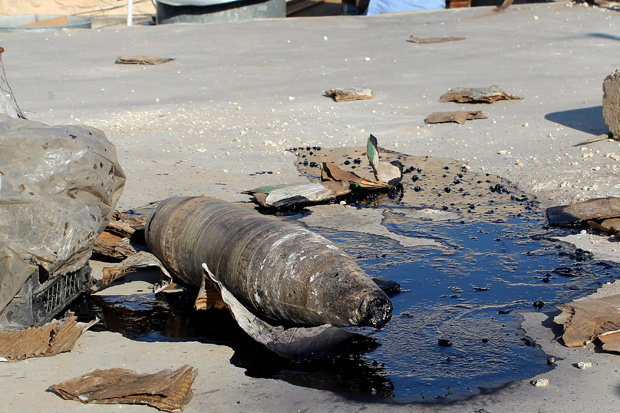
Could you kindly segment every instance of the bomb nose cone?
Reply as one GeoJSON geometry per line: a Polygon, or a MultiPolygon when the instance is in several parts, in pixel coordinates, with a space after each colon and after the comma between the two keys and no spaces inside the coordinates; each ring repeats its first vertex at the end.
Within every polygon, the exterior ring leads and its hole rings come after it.
{"type": "Polygon", "coordinates": [[[386,294],[381,291],[377,291],[364,297],[360,307],[360,312],[362,315],[361,325],[374,327],[378,329],[384,326],[391,319],[392,309],[392,303],[386,294]]]}

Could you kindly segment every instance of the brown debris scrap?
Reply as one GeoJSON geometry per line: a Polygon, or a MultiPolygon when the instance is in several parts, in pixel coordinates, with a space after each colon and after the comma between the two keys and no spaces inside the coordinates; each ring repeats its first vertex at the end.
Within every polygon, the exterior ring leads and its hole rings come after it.
{"type": "Polygon", "coordinates": [[[103,231],[96,239],[93,248],[93,254],[115,259],[124,259],[136,253],[135,249],[128,243],[128,239],[106,231],[103,231]]]}
{"type": "Polygon", "coordinates": [[[349,182],[358,185],[363,188],[368,189],[389,189],[390,185],[387,183],[360,177],[352,172],[348,172],[343,170],[335,164],[330,162],[323,162],[321,170],[321,179],[324,181],[330,181],[349,182]]]}
{"type": "Polygon", "coordinates": [[[596,221],[592,220],[587,221],[588,225],[593,229],[600,232],[604,232],[609,234],[616,235],[620,234],[620,218],[609,218],[611,219],[606,219],[601,222],[596,221]]]}
{"type": "MultiPolygon", "coordinates": [[[[569,205],[551,207],[546,210],[546,214],[549,224],[553,226],[573,226],[591,220],[605,220],[611,218],[620,218],[620,198],[612,197],[596,198],[573,203],[569,205]]],[[[607,223],[613,225],[613,221],[607,223]]]]}
{"type": "Polygon", "coordinates": [[[12,361],[22,360],[33,357],[47,357],[72,350],[77,340],[81,335],[85,331],[100,320],[96,319],[85,325],[78,324],[76,316],[72,313],[68,312],[67,316],[61,320],[53,320],[39,327],[32,327],[24,330],[16,331],[0,331],[0,356],[12,361]]]}
{"type": "Polygon", "coordinates": [[[118,56],[115,62],[117,64],[121,64],[144,65],[156,65],[166,63],[176,59],[170,58],[161,58],[150,56],[142,56],[124,57],[118,56]]]}
{"type": "Polygon", "coordinates": [[[186,364],[175,371],[165,370],[152,374],[139,374],[132,370],[117,368],[102,370],[97,370],[55,385],[50,386],[49,390],[56,393],[65,400],[74,400],[85,404],[90,402],[108,404],[145,404],[163,411],[183,410],[193,397],[191,387],[198,372],[198,370],[186,364]]]}
{"type": "Polygon", "coordinates": [[[433,112],[424,120],[426,124],[453,123],[464,124],[467,120],[482,119],[488,119],[481,111],[453,111],[451,112],[433,112]]]}
{"type": "Polygon", "coordinates": [[[460,87],[451,89],[446,93],[440,97],[439,102],[445,102],[470,103],[491,103],[502,100],[519,100],[524,99],[518,96],[509,94],[505,92],[496,85],[483,88],[464,88],[460,87]]]}
{"type": "MultiPolygon", "coordinates": [[[[564,325],[564,333],[562,337],[566,346],[571,347],[576,347],[581,346],[597,338],[604,342],[606,334],[620,332],[620,314],[617,309],[620,308],[620,294],[599,298],[576,301],[559,307],[563,312],[554,318],[554,322],[564,325]]],[[[610,344],[613,337],[609,337],[610,344]]]]}
{"type": "Polygon", "coordinates": [[[145,220],[143,216],[128,214],[115,211],[112,216],[105,229],[96,239],[93,249],[93,254],[95,254],[114,259],[124,259],[136,253],[135,249],[130,245],[130,241],[143,235],[145,220]]]}
{"type": "Polygon", "coordinates": [[[171,284],[172,280],[171,276],[159,259],[149,252],[144,251],[140,251],[128,257],[121,262],[111,266],[105,267],[102,269],[103,277],[98,289],[104,288],[115,281],[120,279],[126,275],[134,272],[141,268],[156,267],[160,269],[161,275],[160,281],[154,286],[154,291],[157,292],[164,290],[171,284]]]}
{"type": "Polygon", "coordinates": [[[461,41],[467,39],[464,37],[439,37],[421,38],[410,35],[407,41],[412,43],[421,44],[426,44],[445,43],[450,42],[461,41]]]}
{"type": "Polygon", "coordinates": [[[374,98],[374,93],[371,89],[367,88],[337,88],[335,89],[330,89],[324,92],[326,96],[332,97],[334,101],[339,102],[361,100],[365,100],[374,98]]]}

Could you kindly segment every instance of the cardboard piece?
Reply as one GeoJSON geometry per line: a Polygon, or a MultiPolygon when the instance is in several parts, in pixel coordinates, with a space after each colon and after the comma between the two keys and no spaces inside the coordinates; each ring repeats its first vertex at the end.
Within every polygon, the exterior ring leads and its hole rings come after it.
{"type": "Polygon", "coordinates": [[[576,347],[581,346],[597,338],[604,340],[604,335],[611,333],[620,332],[620,314],[618,310],[620,307],[620,294],[600,298],[575,301],[559,307],[563,312],[555,317],[553,321],[564,326],[564,333],[562,337],[566,346],[571,347],[576,347]]]}
{"type": "Polygon", "coordinates": [[[97,370],[69,380],[50,386],[49,390],[54,392],[64,399],[78,401],[82,403],[125,404],[145,404],[163,411],[183,410],[193,397],[191,387],[199,371],[188,365],[184,365],[175,371],[165,370],[152,374],[139,374],[132,370],[117,368],[102,370],[97,370]]]}
{"type": "Polygon", "coordinates": [[[387,183],[390,187],[394,187],[398,185],[402,179],[403,173],[403,166],[401,162],[397,160],[389,162],[381,158],[380,151],[378,147],[377,140],[371,133],[367,141],[367,156],[376,180],[382,182],[387,183]]]}
{"type": "Polygon", "coordinates": [[[482,119],[488,119],[481,111],[453,111],[451,112],[434,112],[429,115],[425,118],[425,124],[452,123],[464,124],[467,120],[482,119]]]}
{"type": "Polygon", "coordinates": [[[574,203],[569,205],[552,207],[547,209],[546,213],[549,224],[553,226],[573,226],[589,220],[600,219],[615,218],[620,217],[620,198],[610,197],[605,198],[596,198],[574,203]]]}
{"type": "Polygon", "coordinates": [[[166,289],[172,282],[172,277],[168,271],[158,258],[149,252],[144,251],[140,251],[128,257],[121,262],[113,266],[104,267],[102,270],[103,274],[103,278],[97,290],[104,288],[113,282],[123,277],[127,274],[134,272],[138,269],[142,268],[155,267],[159,268],[161,273],[161,278],[153,287],[154,293],[160,292],[166,289]]]}
{"type": "Polygon", "coordinates": [[[439,102],[445,102],[470,103],[492,103],[501,100],[519,100],[523,98],[505,92],[496,85],[482,88],[464,88],[460,87],[451,89],[446,93],[440,97],[439,102]]]}
{"type": "Polygon", "coordinates": [[[407,41],[412,43],[421,44],[426,44],[445,43],[450,42],[461,41],[467,39],[464,37],[439,37],[421,38],[410,35],[407,41]]]}
{"type": "Polygon", "coordinates": [[[338,88],[334,89],[330,89],[324,92],[326,96],[332,97],[336,102],[350,101],[371,99],[374,97],[374,93],[371,89],[367,88],[338,88]]]}
{"type": "Polygon", "coordinates": [[[118,56],[115,62],[117,64],[140,65],[156,65],[166,63],[176,59],[170,58],[159,58],[151,56],[142,56],[124,57],[118,56]]]}
{"type": "Polygon", "coordinates": [[[61,320],[53,320],[39,327],[33,327],[18,331],[0,331],[0,356],[10,361],[14,361],[21,360],[33,357],[47,357],[72,350],[77,340],[83,332],[99,321],[97,318],[87,324],[81,323],[77,323],[77,317],[69,312],[66,317],[61,320]]]}

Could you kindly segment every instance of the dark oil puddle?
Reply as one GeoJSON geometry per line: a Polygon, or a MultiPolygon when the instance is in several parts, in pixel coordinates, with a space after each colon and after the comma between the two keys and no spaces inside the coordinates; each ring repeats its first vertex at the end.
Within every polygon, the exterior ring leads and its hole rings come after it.
{"type": "Polygon", "coordinates": [[[589,259],[587,254],[562,243],[551,241],[542,227],[545,223],[533,214],[495,222],[425,222],[385,224],[393,232],[431,238],[440,241],[446,248],[405,249],[385,240],[359,233],[344,233],[318,228],[313,229],[336,242],[356,259],[369,275],[382,277],[399,282],[404,292],[392,298],[394,308],[392,320],[381,330],[353,329],[377,340],[382,346],[360,358],[393,384],[392,402],[450,402],[501,387],[513,380],[524,379],[547,371],[546,355],[520,329],[520,311],[535,311],[543,303],[542,311],[555,311],[557,306],[584,295],[620,275],[618,266],[589,259]]]}
{"type": "MultiPolygon", "coordinates": [[[[373,194],[363,201],[346,199],[359,208],[380,208],[384,217],[382,225],[392,232],[403,236],[428,238],[439,242],[439,247],[404,247],[392,239],[359,232],[348,232],[313,226],[313,230],[330,239],[350,254],[369,275],[399,282],[403,292],[391,298],[394,306],[392,320],[381,330],[362,328],[349,329],[371,338],[373,342],[356,342],[348,354],[306,363],[293,363],[282,360],[248,338],[225,311],[193,312],[194,292],[123,297],[86,297],[72,307],[80,317],[90,320],[94,312],[103,320],[93,328],[119,332],[133,340],[156,341],[197,341],[229,345],[235,352],[231,362],[245,369],[249,376],[279,379],[298,385],[327,390],[358,400],[393,403],[448,403],[495,390],[514,380],[524,379],[547,371],[546,354],[521,331],[519,311],[556,311],[556,306],[592,292],[605,282],[618,278],[620,269],[617,265],[592,260],[588,254],[550,238],[562,234],[546,229],[543,214],[534,200],[500,177],[471,172],[457,161],[384,152],[388,157],[402,161],[406,171],[400,194],[396,197],[373,194]],[[412,220],[407,211],[429,209],[449,211],[460,218],[453,221],[412,220]]],[[[342,148],[334,150],[298,147],[299,169],[311,179],[316,179],[316,167],[323,159],[335,162],[344,169],[355,167],[356,174],[369,177],[371,173],[361,160],[364,156],[363,148],[342,148]]],[[[283,218],[294,221],[310,212],[303,212],[283,218]]]]}

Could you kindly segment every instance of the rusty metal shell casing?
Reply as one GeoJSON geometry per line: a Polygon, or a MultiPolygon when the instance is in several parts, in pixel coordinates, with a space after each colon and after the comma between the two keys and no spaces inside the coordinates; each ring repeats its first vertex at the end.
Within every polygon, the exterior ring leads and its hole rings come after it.
{"type": "Polygon", "coordinates": [[[176,277],[191,285],[200,286],[203,276],[201,265],[204,261],[218,280],[238,299],[255,311],[283,324],[353,326],[371,326],[379,328],[390,320],[392,308],[389,298],[351,258],[327,239],[306,229],[221,200],[208,197],[174,197],[162,201],[152,213],[147,223],[145,237],[149,248],[176,277]]]}

